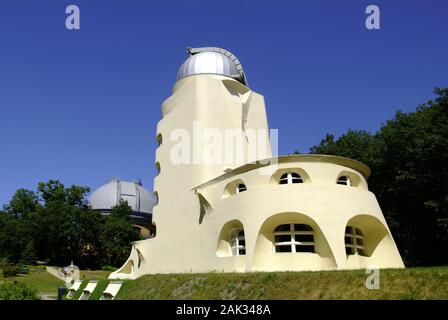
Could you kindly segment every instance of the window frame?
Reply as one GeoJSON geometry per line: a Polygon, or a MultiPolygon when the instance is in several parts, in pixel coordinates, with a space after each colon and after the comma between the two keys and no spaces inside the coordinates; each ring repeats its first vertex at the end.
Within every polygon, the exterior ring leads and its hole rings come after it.
{"type": "Polygon", "coordinates": [[[239,194],[239,193],[247,191],[247,186],[243,183],[238,183],[235,188],[235,194],[239,194]]]}
{"type": "Polygon", "coordinates": [[[336,184],[348,186],[352,186],[352,182],[351,178],[347,175],[342,175],[337,179],[336,184]],[[345,178],[345,181],[340,179],[345,178]]]}
{"type": "Polygon", "coordinates": [[[315,233],[313,228],[309,225],[301,223],[286,223],[278,225],[275,229],[273,233],[274,237],[273,246],[273,253],[316,253],[316,248],[315,233]],[[301,236],[303,235],[312,235],[314,241],[297,241],[295,236],[301,236]],[[275,239],[276,236],[283,236],[286,235],[290,235],[290,241],[281,241],[277,242],[275,239]],[[313,246],[313,252],[303,251],[297,251],[297,246],[301,246],[308,247],[313,246]],[[312,230],[295,230],[295,224],[305,226],[312,230]],[[288,247],[289,246],[291,251],[284,252],[277,251],[277,247],[288,247]],[[289,225],[289,231],[276,231],[279,227],[289,225]]]}
{"type": "Polygon", "coordinates": [[[289,171],[282,174],[281,175],[279,179],[278,184],[284,185],[285,184],[293,184],[304,183],[304,181],[300,174],[296,172],[290,171],[289,171]]]}
{"type": "Polygon", "coordinates": [[[355,226],[347,226],[344,235],[344,239],[346,254],[347,256],[352,255],[364,256],[365,257],[367,256],[365,246],[365,238],[364,234],[360,228],[355,226]],[[362,240],[362,244],[358,244],[358,239],[362,240]],[[350,238],[351,243],[347,243],[347,238],[350,238]],[[347,248],[349,248],[351,253],[347,253],[347,248]],[[349,232],[347,232],[347,228],[349,228],[349,232]]]}
{"type": "Polygon", "coordinates": [[[229,244],[230,242],[230,244],[232,256],[242,256],[246,255],[246,246],[244,229],[236,229],[231,232],[229,244]],[[244,241],[244,244],[241,244],[241,241],[244,241]]]}

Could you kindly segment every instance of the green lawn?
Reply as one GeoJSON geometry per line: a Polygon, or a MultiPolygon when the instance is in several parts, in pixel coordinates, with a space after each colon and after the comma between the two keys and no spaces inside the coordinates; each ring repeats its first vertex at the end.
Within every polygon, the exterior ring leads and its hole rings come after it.
{"type": "Polygon", "coordinates": [[[25,283],[25,284],[35,288],[39,292],[53,292],[57,295],[57,288],[61,286],[65,286],[64,282],[53,276],[45,271],[45,269],[32,269],[29,274],[19,275],[15,277],[7,278],[1,278],[1,281],[16,281],[25,283]]]}
{"type": "MultiPolygon", "coordinates": [[[[48,293],[53,292],[55,297],[57,297],[57,293],[58,287],[65,287],[65,283],[59,279],[46,272],[44,268],[35,268],[31,267],[29,274],[19,275],[15,277],[5,278],[0,273],[0,281],[15,281],[22,282],[30,286],[35,288],[39,293],[48,293]]],[[[81,288],[85,287],[85,286],[89,280],[99,280],[101,285],[98,285],[98,289],[105,288],[108,282],[105,281],[111,272],[102,270],[81,270],[81,279],[85,280],[81,288]]],[[[97,293],[96,295],[92,295],[94,298],[99,297],[97,293]]],[[[79,290],[79,296],[82,290],[79,290]]]]}
{"type": "MultiPolygon", "coordinates": [[[[448,267],[432,267],[430,268],[414,268],[381,270],[380,279],[380,288],[376,290],[366,289],[365,284],[367,275],[364,270],[346,271],[298,272],[241,273],[174,274],[147,275],[135,280],[125,281],[116,299],[222,299],[226,300],[239,299],[257,300],[262,299],[448,299],[448,267]]],[[[58,286],[64,286],[63,282],[43,270],[39,271],[32,269],[29,274],[11,278],[0,278],[0,281],[20,281],[34,287],[40,292],[52,292],[57,293],[58,286]]],[[[106,278],[111,272],[102,270],[82,270],[81,275],[83,282],[81,289],[87,285],[88,280],[99,280],[99,284],[90,298],[94,300],[98,299],[109,282],[106,278]]],[[[74,299],[78,299],[82,290],[79,290],[74,299]]]]}
{"type": "Polygon", "coordinates": [[[365,288],[365,282],[368,275],[364,270],[346,271],[300,272],[241,273],[228,273],[148,275],[133,281],[126,281],[118,294],[116,299],[248,299],[252,300],[263,299],[448,299],[448,267],[435,267],[431,268],[417,268],[380,270],[380,289],[374,290],[365,288]]]}

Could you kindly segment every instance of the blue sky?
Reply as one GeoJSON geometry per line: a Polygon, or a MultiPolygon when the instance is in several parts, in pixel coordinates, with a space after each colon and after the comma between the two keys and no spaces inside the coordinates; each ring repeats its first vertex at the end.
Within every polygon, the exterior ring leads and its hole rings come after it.
{"type": "Polygon", "coordinates": [[[419,104],[433,98],[432,90],[436,86],[448,86],[448,3],[444,1],[292,1],[214,1],[68,0],[1,0],[0,7],[0,205],[7,203],[17,188],[34,189],[39,181],[58,179],[67,185],[76,184],[97,188],[113,176],[128,179],[141,178],[145,187],[152,190],[156,125],[161,115],[160,105],[169,95],[174,84],[177,70],[186,57],[185,47],[215,46],[226,48],[237,55],[244,67],[251,88],[265,96],[270,127],[279,129],[279,153],[306,152],[328,133],[339,135],[350,129],[377,130],[381,123],[392,117],[397,109],[412,111],[419,104]],[[370,4],[377,4],[381,11],[381,29],[369,31],[365,27],[365,8],[370,4]],[[65,27],[65,8],[70,4],[78,5],[81,12],[81,29],[69,31],[65,27]]]}

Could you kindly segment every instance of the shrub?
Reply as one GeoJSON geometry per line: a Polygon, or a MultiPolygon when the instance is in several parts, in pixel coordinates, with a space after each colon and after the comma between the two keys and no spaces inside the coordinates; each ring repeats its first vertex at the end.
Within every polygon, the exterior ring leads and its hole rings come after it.
{"type": "Polygon", "coordinates": [[[105,271],[109,271],[113,272],[117,270],[117,268],[113,266],[107,265],[103,266],[100,268],[105,271]]]}
{"type": "Polygon", "coordinates": [[[5,266],[9,264],[9,263],[8,259],[4,258],[0,258],[0,269],[1,269],[5,266]]]}
{"type": "Polygon", "coordinates": [[[15,265],[7,265],[2,267],[4,277],[16,277],[19,272],[19,267],[15,265]]]}
{"type": "Polygon", "coordinates": [[[37,300],[37,290],[33,288],[29,287],[23,283],[13,282],[8,281],[0,284],[0,300],[37,300]]]}

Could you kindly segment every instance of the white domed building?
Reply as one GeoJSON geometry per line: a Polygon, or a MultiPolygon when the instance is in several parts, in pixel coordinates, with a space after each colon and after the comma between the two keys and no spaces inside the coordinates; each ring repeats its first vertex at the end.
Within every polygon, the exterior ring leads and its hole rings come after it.
{"type": "Polygon", "coordinates": [[[122,181],[117,178],[111,178],[108,182],[93,192],[89,200],[92,209],[99,212],[104,215],[110,214],[111,209],[122,201],[126,201],[133,211],[130,216],[131,220],[140,230],[142,236],[148,238],[154,234],[154,228],[151,222],[152,218],[153,199],[151,193],[143,187],[140,179],[134,182],[126,181],[122,181]]]}
{"type": "Polygon", "coordinates": [[[155,163],[158,173],[154,180],[154,193],[157,200],[153,209],[153,222],[157,229],[155,238],[133,242],[130,257],[121,268],[111,274],[109,278],[134,279],[142,275],[154,273],[287,271],[357,269],[369,267],[386,268],[404,268],[403,262],[376,198],[368,188],[369,168],[360,162],[342,157],[313,154],[278,156],[272,154],[264,97],[249,88],[241,63],[234,55],[224,49],[209,47],[188,50],[190,57],[180,66],[172,94],[162,105],[162,117],[157,126],[156,139],[159,145],[156,150],[155,163]],[[215,142],[224,137],[224,144],[215,142]],[[230,133],[232,144],[227,139],[230,133]]]}

